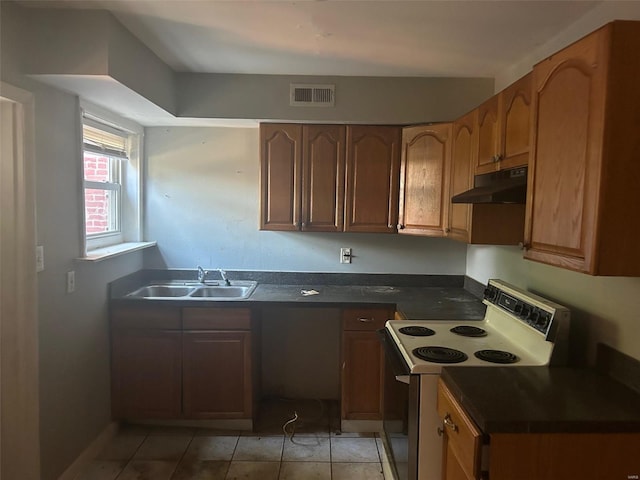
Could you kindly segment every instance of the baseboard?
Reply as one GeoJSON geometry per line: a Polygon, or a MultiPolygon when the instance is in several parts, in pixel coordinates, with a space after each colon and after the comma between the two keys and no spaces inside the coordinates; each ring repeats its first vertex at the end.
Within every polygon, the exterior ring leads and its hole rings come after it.
{"type": "Polygon", "coordinates": [[[367,433],[382,432],[382,420],[349,420],[341,419],[341,432],[358,433],[367,433]]]}
{"type": "Polygon", "coordinates": [[[89,445],[65,471],[57,480],[74,480],[100,453],[103,449],[113,438],[117,433],[119,429],[119,424],[116,422],[110,422],[105,428],[89,445]]]}

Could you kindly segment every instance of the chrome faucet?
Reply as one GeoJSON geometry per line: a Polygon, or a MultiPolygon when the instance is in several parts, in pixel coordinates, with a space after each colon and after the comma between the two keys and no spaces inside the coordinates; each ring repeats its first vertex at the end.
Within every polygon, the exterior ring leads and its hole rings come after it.
{"type": "Polygon", "coordinates": [[[231,285],[230,282],[227,277],[226,271],[222,269],[218,269],[218,270],[220,273],[222,280],[224,281],[225,285],[229,286],[231,285]]]}
{"type": "Polygon", "coordinates": [[[198,282],[203,283],[205,283],[205,278],[208,273],[208,271],[203,269],[201,266],[197,266],[197,276],[198,282]]]}

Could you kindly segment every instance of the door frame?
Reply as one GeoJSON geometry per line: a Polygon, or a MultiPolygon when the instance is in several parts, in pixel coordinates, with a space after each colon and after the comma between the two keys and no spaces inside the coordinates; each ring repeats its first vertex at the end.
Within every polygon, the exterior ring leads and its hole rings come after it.
{"type": "Polygon", "coordinates": [[[38,480],[40,476],[38,366],[38,342],[37,283],[35,254],[36,238],[35,206],[34,99],[31,93],[0,81],[0,106],[2,143],[0,161],[0,202],[2,206],[0,213],[0,479],[11,479],[38,480]]]}

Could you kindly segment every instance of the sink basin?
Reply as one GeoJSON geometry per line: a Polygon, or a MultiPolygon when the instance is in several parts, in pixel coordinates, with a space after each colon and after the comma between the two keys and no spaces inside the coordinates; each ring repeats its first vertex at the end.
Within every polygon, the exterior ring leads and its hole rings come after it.
{"type": "Polygon", "coordinates": [[[130,297],[153,298],[179,297],[183,297],[188,295],[196,289],[193,287],[166,285],[152,285],[143,287],[129,294],[130,297]]]}
{"type": "Polygon", "coordinates": [[[231,281],[231,285],[192,283],[179,285],[171,284],[158,284],[145,286],[127,295],[128,297],[154,299],[206,300],[222,300],[245,299],[251,295],[257,286],[257,282],[253,281],[231,281]]]}
{"type": "Polygon", "coordinates": [[[206,286],[197,288],[190,296],[195,297],[218,298],[222,297],[227,298],[246,298],[251,294],[255,287],[247,286],[235,286],[206,286]]]}

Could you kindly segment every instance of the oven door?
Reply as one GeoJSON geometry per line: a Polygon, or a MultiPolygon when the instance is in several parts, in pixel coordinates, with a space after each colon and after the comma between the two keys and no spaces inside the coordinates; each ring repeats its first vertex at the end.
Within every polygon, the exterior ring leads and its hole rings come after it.
{"type": "Polygon", "coordinates": [[[387,457],[395,480],[417,480],[418,428],[418,412],[420,385],[420,376],[410,374],[410,369],[390,334],[386,329],[378,330],[378,335],[383,346],[385,357],[384,387],[383,394],[383,440],[387,457]]]}

